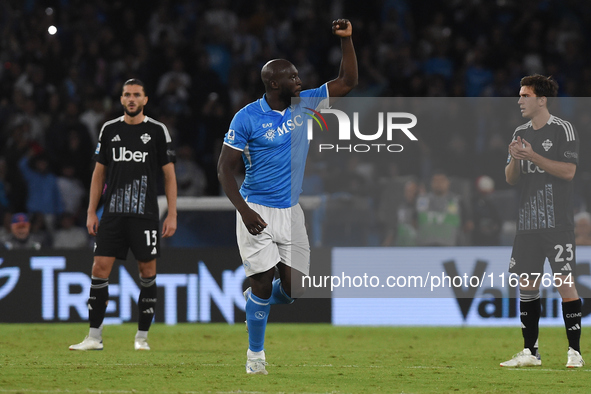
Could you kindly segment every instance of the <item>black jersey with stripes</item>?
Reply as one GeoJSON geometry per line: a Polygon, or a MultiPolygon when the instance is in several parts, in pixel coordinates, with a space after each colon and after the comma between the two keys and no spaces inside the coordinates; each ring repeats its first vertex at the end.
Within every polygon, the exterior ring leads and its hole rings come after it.
{"type": "MultiPolygon", "coordinates": [[[[520,194],[517,228],[518,233],[527,233],[574,230],[573,182],[561,179],[546,172],[528,160],[521,160],[521,171],[519,184],[520,194]]],[[[547,123],[540,129],[534,130],[530,121],[516,129],[513,137],[513,141],[518,137],[529,142],[536,153],[550,160],[578,164],[579,144],[579,139],[577,131],[571,123],[551,115],[547,123]]]]}
{"type": "Polygon", "coordinates": [[[99,136],[99,140],[95,153],[95,160],[107,167],[106,188],[103,195],[104,199],[104,216],[126,216],[158,220],[157,189],[157,181],[164,165],[175,161],[175,155],[171,145],[171,137],[165,125],[146,116],[141,124],[131,125],[124,122],[124,116],[105,122],[99,136]]]}

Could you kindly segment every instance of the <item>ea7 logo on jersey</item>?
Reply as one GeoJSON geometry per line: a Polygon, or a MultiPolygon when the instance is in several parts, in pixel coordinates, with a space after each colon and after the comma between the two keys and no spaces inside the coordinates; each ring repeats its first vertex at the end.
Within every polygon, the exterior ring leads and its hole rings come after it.
{"type": "Polygon", "coordinates": [[[148,152],[135,151],[135,152],[128,150],[124,147],[120,147],[118,150],[118,156],[117,151],[114,147],[113,150],[113,161],[120,162],[118,161],[123,161],[127,162],[131,161],[140,162],[144,163],[148,154],[148,152]]]}

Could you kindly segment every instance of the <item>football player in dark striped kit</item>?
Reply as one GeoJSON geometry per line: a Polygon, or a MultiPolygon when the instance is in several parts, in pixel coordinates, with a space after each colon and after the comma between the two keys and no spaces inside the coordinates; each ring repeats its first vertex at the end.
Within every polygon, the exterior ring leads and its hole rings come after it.
{"type": "Polygon", "coordinates": [[[171,137],[165,125],[145,115],[143,111],[148,99],[142,82],[137,79],[130,79],[123,84],[121,102],[125,115],[106,122],[101,129],[95,154],[96,164],[92,178],[87,216],[87,227],[90,234],[96,237],[90,294],[88,302],[90,329],[89,334],[81,343],[70,346],[70,350],[103,350],[102,327],[108,301],[108,279],[116,259],[125,260],[130,248],[138,262],[140,285],[138,304],[139,317],[138,328],[134,343],[135,350],[150,350],[147,340],[148,331],[154,316],[157,299],[156,274],[156,259],[160,254],[160,237],[170,237],[175,233],[177,225],[177,211],[176,207],[177,189],[174,167],[175,158],[171,137]],[[164,175],[164,185],[169,210],[160,233],[159,214],[157,200],[157,180],[161,170],[164,175]],[[104,210],[99,224],[97,209],[101,196],[104,196],[104,210]]]}
{"type": "Polygon", "coordinates": [[[509,148],[509,155],[505,171],[507,183],[520,187],[520,196],[517,229],[509,269],[512,274],[520,276],[520,314],[525,348],[510,360],[499,364],[506,367],[541,366],[541,357],[538,351],[538,337],[541,308],[539,287],[543,277],[543,265],[547,257],[553,272],[552,280],[562,298],[563,316],[569,345],[566,367],[573,368],[582,367],[584,362],[580,352],[582,305],[574,281],[576,270],[573,194],[573,178],[577,169],[579,150],[579,139],[577,131],[571,123],[550,114],[547,102],[557,96],[558,84],[550,77],[533,75],[522,78],[519,105],[523,117],[531,120],[515,129],[509,148]]]}

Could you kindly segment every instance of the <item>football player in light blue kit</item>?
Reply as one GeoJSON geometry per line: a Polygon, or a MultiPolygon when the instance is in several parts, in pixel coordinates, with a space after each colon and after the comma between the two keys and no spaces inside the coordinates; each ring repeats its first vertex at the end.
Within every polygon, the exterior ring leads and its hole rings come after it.
{"type": "Polygon", "coordinates": [[[310,248],[305,228],[303,211],[298,203],[309,144],[304,115],[325,105],[329,97],[342,97],[349,93],[358,83],[357,61],[351,37],[352,25],[348,20],[340,19],[332,22],[332,32],[341,38],[342,57],[339,76],[316,89],[302,91],[297,69],[289,61],[281,59],[271,60],[262,67],[261,74],[266,93],[262,98],[242,108],[235,116],[225,137],[218,165],[218,177],[225,192],[237,210],[237,240],[244,268],[252,287],[245,292],[249,347],[247,353],[246,372],[250,374],[267,374],[264,349],[264,336],[271,304],[290,304],[304,290],[291,285],[302,282],[298,278],[309,273],[310,248]],[[246,173],[244,182],[239,190],[235,177],[241,158],[245,163],[246,173]],[[300,104],[292,105],[292,97],[300,97],[300,104]],[[279,272],[279,279],[274,280],[276,266],[279,272]]]}

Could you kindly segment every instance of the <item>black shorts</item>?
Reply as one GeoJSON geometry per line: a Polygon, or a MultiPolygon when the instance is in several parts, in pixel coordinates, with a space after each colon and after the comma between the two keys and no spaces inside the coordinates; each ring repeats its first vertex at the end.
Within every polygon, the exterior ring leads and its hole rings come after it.
{"type": "Polygon", "coordinates": [[[553,272],[552,273],[565,275],[572,274],[573,278],[576,274],[576,269],[575,238],[574,231],[564,231],[562,232],[551,232],[535,233],[517,234],[514,241],[510,265],[509,272],[517,274],[543,274],[543,268],[545,260],[547,257],[553,272]]]}
{"type": "Polygon", "coordinates": [[[160,241],[159,222],[155,220],[130,217],[107,216],[101,219],[96,237],[94,255],[113,257],[123,260],[127,258],[128,251],[130,248],[136,259],[140,261],[150,261],[160,256],[160,241]]]}

